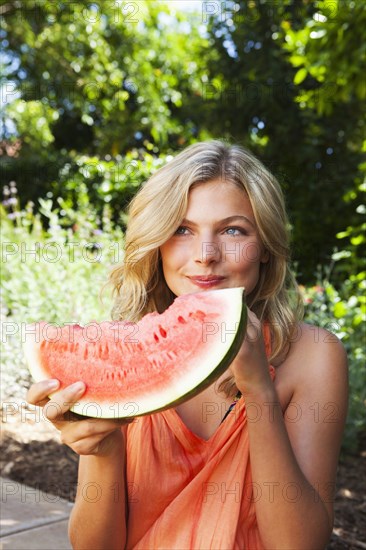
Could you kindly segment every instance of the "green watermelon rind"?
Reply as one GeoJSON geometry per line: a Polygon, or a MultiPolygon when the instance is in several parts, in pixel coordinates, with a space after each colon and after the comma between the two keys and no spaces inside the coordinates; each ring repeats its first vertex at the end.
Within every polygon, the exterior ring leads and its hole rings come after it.
{"type": "MultiPolygon", "coordinates": [[[[228,368],[236,356],[244,340],[247,321],[247,310],[245,302],[245,289],[241,287],[227,289],[215,290],[210,292],[231,293],[233,302],[229,302],[232,310],[234,308],[235,319],[231,318],[230,323],[234,322],[236,327],[235,335],[226,342],[216,343],[217,351],[222,356],[216,366],[213,361],[207,361],[206,373],[202,375],[204,369],[201,364],[199,369],[190,369],[187,376],[189,389],[182,394],[181,386],[174,389],[172,384],[169,390],[169,396],[165,397],[156,392],[151,396],[143,396],[145,401],[138,403],[124,399],[113,403],[109,402],[105,403],[99,402],[97,398],[93,401],[81,398],[70,410],[75,413],[84,417],[101,418],[125,418],[143,416],[162,411],[179,405],[197,395],[216,381],[228,368]],[[196,376],[198,383],[193,380],[196,376]],[[119,408],[116,412],[115,405],[119,408]]],[[[24,348],[30,371],[35,381],[40,381],[46,378],[45,374],[39,363],[37,346],[26,340],[24,348]]],[[[177,385],[182,386],[184,381],[181,377],[177,385]]],[[[223,314],[223,322],[229,321],[223,314]]],[[[214,356],[216,350],[209,354],[214,356]]]]}

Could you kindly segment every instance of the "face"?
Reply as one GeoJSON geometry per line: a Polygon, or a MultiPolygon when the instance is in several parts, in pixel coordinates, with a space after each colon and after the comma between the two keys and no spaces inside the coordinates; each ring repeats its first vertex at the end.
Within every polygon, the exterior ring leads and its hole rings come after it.
{"type": "Polygon", "coordinates": [[[247,296],[253,291],[258,280],[261,263],[268,261],[268,256],[259,238],[251,204],[245,192],[233,184],[217,180],[199,184],[190,190],[187,212],[182,223],[173,236],[160,247],[164,277],[169,288],[176,296],[209,289],[229,288],[245,286],[247,296]]]}

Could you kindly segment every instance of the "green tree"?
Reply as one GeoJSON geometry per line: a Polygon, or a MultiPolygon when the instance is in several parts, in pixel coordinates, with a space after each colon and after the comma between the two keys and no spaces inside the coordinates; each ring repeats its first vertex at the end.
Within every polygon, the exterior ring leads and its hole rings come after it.
{"type": "Polygon", "coordinates": [[[6,80],[3,84],[6,106],[2,123],[4,139],[8,142],[21,142],[21,149],[17,156],[3,159],[4,180],[16,179],[22,202],[47,194],[55,181],[62,182],[65,170],[69,174],[78,170],[77,159],[81,154],[109,161],[134,149],[149,150],[156,154],[187,143],[194,139],[195,127],[187,113],[181,114],[181,108],[200,88],[200,75],[204,68],[198,52],[205,40],[194,26],[190,25],[188,15],[171,15],[168,7],[163,2],[133,1],[127,3],[109,2],[45,2],[41,0],[22,2],[10,0],[2,3],[3,70],[6,80]]]}
{"type": "Polygon", "coordinates": [[[294,258],[299,263],[299,278],[305,281],[313,278],[317,264],[329,262],[334,248],[338,243],[336,235],[354,215],[353,206],[342,199],[355,187],[355,181],[360,178],[359,166],[361,157],[363,126],[364,75],[361,70],[361,61],[365,51],[366,8],[364,2],[309,2],[305,0],[279,0],[275,2],[249,1],[240,0],[222,3],[219,10],[214,10],[209,20],[210,39],[217,58],[209,63],[208,79],[203,91],[204,125],[215,135],[224,135],[253,149],[273,169],[285,188],[293,228],[294,244],[294,258]]]}
{"type": "MultiPolygon", "coordinates": [[[[352,118],[354,125],[350,128],[346,138],[346,145],[350,154],[366,153],[366,140],[364,111],[364,104],[366,97],[366,80],[362,67],[366,67],[366,8],[362,2],[328,2],[324,0],[318,4],[318,10],[302,29],[296,31],[287,26],[285,49],[291,54],[290,61],[297,70],[293,80],[297,85],[297,95],[296,100],[303,108],[310,109],[322,116],[330,118],[336,109],[344,109],[345,116],[352,118]]],[[[332,255],[335,261],[343,260],[336,266],[336,271],[342,274],[343,278],[349,276],[356,295],[365,278],[365,264],[363,260],[365,253],[365,225],[360,218],[366,213],[364,194],[365,190],[366,162],[358,165],[358,173],[352,182],[348,181],[348,186],[342,198],[344,204],[353,209],[353,215],[349,216],[345,225],[342,219],[343,230],[337,233],[335,238],[348,241],[342,250],[332,255]]]]}

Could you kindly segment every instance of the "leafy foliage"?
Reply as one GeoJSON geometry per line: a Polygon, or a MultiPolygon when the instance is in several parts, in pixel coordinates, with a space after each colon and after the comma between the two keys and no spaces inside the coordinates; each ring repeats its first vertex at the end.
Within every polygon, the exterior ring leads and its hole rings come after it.
{"type": "MultiPolygon", "coordinates": [[[[301,30],[293,30],[287,21],[282,24],[286,32],[286,40],[285,49],[291,53],[290,62],[297,70],[293,80],[300,88],[297,101],[312,108],[320,113],[330,114],[334,108],[335,103],[342,103],[346,105],[353,101],[356,110],[363,106],[358,100],[362,101],[366,99],[366,83],[363,73],[359,69],[359,64],[363,64],[366,59],[366,48],[365,43],[362,39],[366,22],[366,13],[365,6],[360,2],[348,2],[322,0],[316,3],[316,11],[301,30]]],[[[360,131],[363,125],[361,117],[355,130],[360,131]]]]}
{"type": "MultiPolygon", "coordinates": [[[[174,114],[197,86],[201,63],[197,54],[198,45],[202,46],[202,39],[195,28],[178,20],[172,26],[167,7],[141,0],[124,6],[108,2],[102,5],[85,2],[66,3],[36,2],[8,2],[4,20],[4,34],[8,43],[6,74],[13,86],[13,97],[20,91],[21,98],[12,109],[13,113],[20,109],[30,117],[26,132],[38,145],[47,131],[54,137],[46,143],[53,142],[56,149],[74,150],[91,154],[114,154],[124,152],[148,139],[160,146],[177,136],[189,138],[189,124],[184,128],[174,114]],[[46,116],[43,125],[39,125],[34,102],[46,105],[53,117],[53,122],[46,116]]],[[[24,128],[19,128],[20,134],[24,135],[24,128]]]]}
{"type": "Polygon", "coordinates": [[[318,264],[327,264],[337,242],[336,234],[343,230],[345,220],[353,224],[354,212],[350,203],[344,202],[343,197],[355,189],[361,176],[359,169],[364,128],[363,105],[365,80],[359,65],[365,55],[364,36],[366,8],[363,2],[309,2],[305,0],[285,0],[270,2],[237,0],[226,2],[210,18],[210,36],[216,56],[214,60],[208,62],[208,78],[204,92],[204,123],[213,135],[222,135],[242,143],[257,153],[276,174],[285,188],[293,229],[294,258],[299,264],[299,278],[303,281],[311,280],[318,264]]]}
{"type": "MultiPolygon", "coordinates": [[[[329,274],[319,274],[319,283],[311,287],[302,287],[306,314],[306,320],[310,323],[324,328],[337,335],[342,341],[347,351],[349,363],[349,406],[344,443],[344,447],[350,450],[357,450],[357,435],[366,429],[366,392],[364,372],[366,360],[366,340],[364,326],[366,319],[366,303],[365,296],[359,295],[354,285],[347,280],[338,291],[329,280],[329,274]]],[[[365,281],[359,281],[359,287],[365,287],[365,281]]]]}
{"type": "MultiPolygon", "coordinates": [[[[86,156],[97,160],[98,164],[113,162],[127,164],[131,159],[148,151],[156,156],[162,151],[188,143],[194,138],[195,128],[188,112],[181,113],[183,103],[187,104],[200,86],[200,78],[204,64],[198,52],[207,42],[183,15],[172,16],[163,2],[153,3],[142,0],[127,3],[49,2],[8,0],[5,7],[1,34],[6,47],[2,60],[5,78],[4,99],[6,106],[3,124],[4,138],[12,143],[21,138],[21,152],[15,156],[4,157],[2,169],[6,181],[16,180],[23,205],[54,190],[63,195],[65,178],[65,173],[77,173],[86,156]]],[[[91,188],[91,200],[96,195],[91,188]]],[[[116,192],[121,190],[117,184],[116,192]]]]}

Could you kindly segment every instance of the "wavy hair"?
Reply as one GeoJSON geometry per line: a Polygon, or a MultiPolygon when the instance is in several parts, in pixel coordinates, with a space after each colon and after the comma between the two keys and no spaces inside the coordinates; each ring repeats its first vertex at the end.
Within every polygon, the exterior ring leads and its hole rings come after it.
{"type": "MultiPolygon", "coordinates": [[[[302,314],[300,294],[290,268],[289,227],[282,191],[276,179],[252,153],[238,145],[231,145],[219,140],[212,140],[191,145],[181,152],[156,172],[145,182],[129,204],[123,262],[110,272],[109,281],[113,288],[114,303],[112,314],[113,319],[136,322],[146,313],[155,311],[162,313],[173,301],[175,296],[166,284],[163,274],[159,247],[173,235],[181,223],[187,210],[189,190],[192,186],[218,179],[229,184],[234,184],[245,191],[251,203],[259,236],[268,255],[268,262],[260,264],[259,279],[255,288],[247,298],[248,307],[263,321],[270,325],[272,340],[270,362],[284,356],[302,314]]],[[[228,395],[236,394],[232,376],[222,387],[228,395]]]]}

